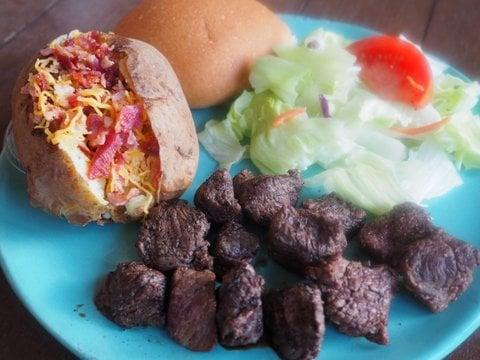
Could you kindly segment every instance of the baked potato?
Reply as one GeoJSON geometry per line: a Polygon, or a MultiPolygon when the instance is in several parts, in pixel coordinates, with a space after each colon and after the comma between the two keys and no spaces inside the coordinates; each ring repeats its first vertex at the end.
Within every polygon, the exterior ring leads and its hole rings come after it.
{"type": "Polygon", "coordinates": [[[177,78],[169,63],[158,50],[143,42],[97,31],[82,33],[76,30],[54,40],[37,54],[21,73],[14,88],[12,99],[12,122],[14,138],[20,161],[26,171],[29,196],[33,205],[58,216],[64,216],[70,223],[83,224],[93,221],[101,223],[106,221],[123,222],[143,217],[156,201],[177,198],[191,184],[197,168],[199,148],[191,112],[177,78]]]}

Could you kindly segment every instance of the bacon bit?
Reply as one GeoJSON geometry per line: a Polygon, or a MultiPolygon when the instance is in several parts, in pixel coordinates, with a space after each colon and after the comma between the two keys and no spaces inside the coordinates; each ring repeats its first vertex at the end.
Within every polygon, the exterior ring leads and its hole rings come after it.
{"type": "Polygon", "coordinates": [[[113,65],[103,70],[106,82],[106,86],[108,90],[109,89],[113,87],[117,82],[119,75],[119,69],[118,64],[113,64],[113,65]]]}
{"type": "Polygon", "coordinates": [[[39,73],[35,75],[35,79],[34,80],[38,85],[42,91],[46,90],[49,88],[49,84],[44,74],[43,73],[39,73]]]}
{"type": "Polygon", "coordinates": [[[49,47],[47,47],[42,49],[41,48],[40,53],[41,55],[46,57],[52,55],[53,53],[53,49],[49,47]]]}
{"type": "Polygon", "coordinates": [[[74,95],[70,95],[67,99],[69,106],[73,108],[79,106],[80,102],[78,100],[77,95],[73,94],[74,95]]]}
{"type": "Polygon", "coordinates": [[[124,155],[122,153],[118,153],[115,155],[114,162],[117,165],[122,165],[126,164],[126,161],[124,155]]]}
{"type": "Polygon", "coordinates": [[[100,177],[108,177],[110,171],[111,165],[114,159],[115,155],[122,145],[122,140],[120,136],[112,129],[106,137],[105,143],[98,148],[95,152],[92,158],[89,169],[88,173],[88,177],[93,180],[100,177]]]}
{"type": "Polygon", "coordinates": [[[74,39],[74,43],[81,48],[90,53],[94,53],[100,46],[100,44],[96,39],[92,37],[92,33],[91,32],[89,33],[83,34],[79,36],[74,39]]]}
{"type": "Polygon", "coordinates": [[[66,114],[64,110],[58,107],[52,105],[48,105],[50,106],[47,106],[47,110],[44,115],[45,119],[49,122],[54,121],[56,125],[60,125],[66,117],[66,114]]]}
{"type": "Polygon", "coordinates": [[[111,117],[107,116],[106,115],[103,119],[104,125],[106,128],[110,128],[111,127],[113,123],[113,119],[111,117]]]}
{"type": "Polygon", "coordinates": [[[142,125],[142,110],[140,105],[127,105],[122,107],[118,116],[116,127],[117,132],[130,133],[133,129],[138,128],[142,125]]]}
{"type": "Polygon", "coordinates": [[[112,54],[113,46],[111,49],[106,43],[102,43],[99,47],[95,52],[95,54],[100,60],[104,58],[104,57],[111,56],[112,54]]]}
{"type": "Polygon", "coordinates": [[[68,39],[66,39],[63,44],[64,47],[70,47],[74,46],[74,39],[70,38],[68,39]]]}
{"type": "Polygon", "coordinates": [[[104,69],[106,69],[116,64],[107,57],[109,56],[104,56],[100,62],[100,66],[104,69]]]}
{"type": "Polygon", "coordinates": [[[423,86],[415,81],[411,76],[407,76],[406,78],[410,85],[417,90],[424,92],[425,90],[424,86],[423,86]]]}
{"type": "Polygon", "coordinates": [[[34,99],[39,96],[39,93],[35,87],[29,83],[27,83],[21,90],[21,94],[28,95],[29,95],[34,99]]]}
{"type": "Polygon", "coordinates": [[[89,145],[93,148],[103,145],[105,143],[108,132],[108,128],[103,125],[105,125],[104,118],[96,113],[92,113],[88,115],[86,122],[87,130],[91,133],[87,135],[87,141],[89,145]]]}
{"type": "Polygon", "coordinates": [[[107,88],[107,82],[105,76],[105,74],[102,74],[100,79],[100,83],[102,87],[107,88]]]}
{"type": "Polygon", "coordinates": [[[93,54],[89,54],[87,58],[87,64],[90,69],[96,71],[101,71],[102,69],[101,65],[100,67],[100,62],[98,58],[94,55],[93,54]]]}
{"type": "Polygon", "coordinates": [[[277,116],[274,120],[271,126],[275,128],[281,125],[285,122],[293,119],[305,113],[307,109],[303,108],[293,108],[277,116]]]}
{"type": "Polygon", "coordinates": [[[66,113],[62,110],[58,110],[54,116],[54,121],[55,129],[61,129],[65,127],[65,125],[66,113]]]}
{"type": "Polygon", "coordinates": [[[96,114],[91,113],[93,114],[88,115],[86,122],[87,128],[88,131],[94,133],[94,132],[98,132],[100,129],[104,127],[104,121],[103,117],[95,113],[96,114]]]}
{"type": "Polygon", "coordinates": [[[73,55],[66,50],[65,48],[61,47],[55,47],[53,50],[53,54],[55,58],[63,69],[66,70],[72,70],[76,68],[75,64],[74,63],[75,60],[73,55]]]}
{"type": "Polygon", "coordinates": [[[390,128],[393,131],[402,135],[414,137],[415,136],[422,135],[434,132],[440,129],[447,124],[450,120],[449,118],[445,118],[445,119],[422,126],[414,128],[404,128],[395,126],[390,128]]]}
{"type": "Polygon", "coordinates": [[[72,71],[70,72],[70,76],[74,86],[75,87],[91,88],[93,84],[99,83],[102,74],[97,71],[93,71],[88,70],[84,71],[72,71]]]}
{"type": "Polygon", "coordinates": [[[94,30],[90,32],[90,37],[97,43],[102,43],[101,45],[103,45],[103,41],[102,35],[99,31],[95,30],[94,30]]]}
{"type": "Polygon", "coordinates": [[[141,194],[139,190],[136,188],[131,188],[126,194],[124,193],[120,193],[116,192],[110,193],[107,194],[107,199],[109,203],[115,206],[122,206],[126,204],[132,198],[141,194]]]}

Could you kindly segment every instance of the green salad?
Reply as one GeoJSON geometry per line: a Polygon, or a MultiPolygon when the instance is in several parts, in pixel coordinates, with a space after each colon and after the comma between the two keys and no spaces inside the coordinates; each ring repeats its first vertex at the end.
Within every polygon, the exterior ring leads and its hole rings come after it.
{"type": "Polygon", "coordinates": [[[480,85],[476,82],[468,82],[447,72],[445,65],[424,55],[420,48],[401,37],[378,36],[354,43],[336,34],[320,29],[311,34],[301,44],[275,47],[273,55],[264,56],[254,64],[250,76],[252,90],[243,92],[233,103],[225,119],[209,121],[199,135],[200,142],[221,167],[229,168],[233,164],[248,157],[263,174],[281,174],[295,168],[304,171],[316,164],[323,170],[305,180],[307,186],[320,186],[327,192],[335,192],[344,198],[375,214],[386,212],[395,205],[407,201],[419,203],[444,194],[462,183],[458,171],[462,168],[480,168],[480,119],[473,111],[480,95],[480,85]]]}

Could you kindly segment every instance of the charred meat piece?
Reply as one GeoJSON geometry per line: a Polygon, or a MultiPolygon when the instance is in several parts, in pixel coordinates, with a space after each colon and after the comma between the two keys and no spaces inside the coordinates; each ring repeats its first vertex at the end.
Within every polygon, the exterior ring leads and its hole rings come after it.
{"type": "Polygon", "coordinates": [[[307,269],[307,277],[315,281],[321,286],[324,302],[325,315],[327,319],[336,325],[340,331],[350,336],[364,336],[369,340],[379,344],[388,344],[387,328],[390,304],[397,286],[396,278],[388,267],[383,265],[374,267],[368,267],[358,262],[349,261],[338,256],[323,262],[320,266],[307,269]]]}
{"type": "Polygon", "coordinates": [[[263,321],[262,298],[263,288],[265,283],[263,278],[255,273],[254,268],[248,264],[241,264],[232,269],[223,277],[223,281],[218,293],[218,311],[216,317],[219,333],[219,340],[222,345],[229,347],[238,347],[256,343],[263,336],[263,321]]]}
{"type": "Polygon", "coordinates": [[[405,246],[434,232],[436,228],[432,223],[430,217],[422,207],[413,203],[404,203],[394,207],[389,213],[364,226],[360,232],[360,244],[381,262],[394,263],[400,259],[405,246]]]}
{"type": "Polygon", "coordinates": [[[178,269],[173,273],[167,316],[167,328],[172,338],[180,344],[193,351],[208,351],[213,348],[217,340],[217,336],[215,320],[216,304],[214,288],[215,286],[215,276],[210,270],[198,271],[183,267],[178,269]]]}
{"type": "Polygon", "coordinates": [[[115,323],[125,328],[150,325],[155,326],[162,326],[165,321],[165,295],[167,279],[161,272],[151,269],[140,263],[134,262],[123,263],[118,265],[115,271],[110,273],[97,294],[95,298],[95,303],[100,312],[115,323]]]}
{"type": "Polygon", "coordinates": [[[303,182],[297,170],[290,170],[288,175],[276,175],[278,176],[265,175],[255,176],[247,170],[244,170],[234,177],[234,183],[235,195],[247,216],[257,224],[267,226],[274,215],[284,206],[293,206],[297,201],[299,193],[303,185],[303,182]]]}
{"type": "Polygon", "coordinates": [[[480,251],[468,244],[456,239],[438,230],[437,233],[408,245],[398,269],[404,279],[405,286],[419,299],[434,312],[443,311],[451,302],[456,300],[471,284],[475,268],[480,265],[480,251]]]}
{"type": "Polygon", "coordinates": [[[195,195],[194,200],[195,206],[206,214],[209,220],[216,225],[221,225],[229,221],[235,221],[240,222],[242,219],[242,210],[237,200],[235,199],[234,194],[232,178],[227,170],[222,169],[214,172],[198,189],[195,195]]]}
{"type": "Polygon", "coordinates": [[[280,358],[287,360],[303,360],[314,359],[319,352],[325,330],[324,316],[320,289],[313,285],[300,284],[289,288],[267,294],[265,308],[265,326],[271,343],[280,358]]]}
{"type": "Polygon", "coordinates": [[[160,203],[152,209],[140,228],[138,239],[136,244],[140,257],[147,266],[163,271],[170,271],[182,266],[191,267],[198,270],[213,268],[213,262],[208,252],[209,244],[205,238],[210,226],[205,216],[201,211],[188,207],[186,202],[179,200],[174,200],[160,203]]]}
{"type": "Polygon", "coordinates": [[[339,221],[342,225],[346,234],[349,238],[354,236],[361,228],[365,222],[367,214],[364,210],[356,207],[352,204],[342,199],[334,193],[332,193],[318,199],[310,199],[305,201],[302,206],[303,208],[315,213],[320,216],[326,217],[335,220],[339,221]]]}
{"type": "Polygon", "coordinates": [[[273,259],[282,265],[292,270],[297,271],[309,265],[314,265],[320,262],[322,258],[341,253],[347,245],[347,243],[342,225],[337,221],[332,221],[326,218],[317,215],[305,209],[296,209],[290,206],[281,209],[274,217],[270,226],[266,241],[268,250],[273,259]]]}
{"type": "Polygon", "coordinates": [[[220,229],[213,251],[214,257],[214,267],[216,275],[221,278],[227,271],[233,267],[242,263],[248,263],[252,260],[259,248],[259,240],[256,235],[247,231],[241,224],[234,222],[229,222],[220,229]]]}

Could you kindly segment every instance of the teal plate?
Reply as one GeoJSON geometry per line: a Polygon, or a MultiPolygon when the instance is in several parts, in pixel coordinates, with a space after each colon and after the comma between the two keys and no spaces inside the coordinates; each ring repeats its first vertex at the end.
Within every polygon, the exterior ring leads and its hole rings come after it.
{"type": "MultiPolygon", "coordinates": [[[[245,350],[227,350],[218,345],[210,353],[193,353],[181,347],[171,340],[164,329],[142,328],[123,330],[100,315],[91,301],[101,280],[122,261],[136,258],[134,244],[138,225],[116,225],[77,227],[29,206],[24,175],[9,164],[5,150],[0,158],[0,242],[1,264],[12,286],[21,300],[44,327],[63,344],[79,357],[93,359],[246,359],[273,359],[277,357],[269,347],[256,347],[245,350]]],[[[390,341],[389,346],[380,346],[359,338],[347,337],[328,325],[320,356],[324,359],[439,359],[445,356],[469,336],[480,324],[480,278],[478,274],[470,289],[441,314],[433,314],[402,291],[393,302],[389,325],[390,341]]],[[[454,235],[480,247],[480,172],[463,172],[464,185],[445,196],[430,203],[428,207],[436,222],[454,235]]],[[[300,40],[319,26],[354,39],[369,35],[373,32],[360,27],[329,21],[288,15],[284,17],[300,40]]],[[[193,186],[182,196],[190,202],[197,187],[216,168],[216,163],[202,150],[199,168],[193,186]]],[[[197,128],[202,129],[205,122],[212,117],[223,117],[225,108],[194,111],[197,128]]],[[[287,274],[270,263],[259,270],[275,285],[284,281],[287,274]]],[[[252,165],[244,162],[234,168],[233,172],[252,165]]],[[[318,195],[312,192],[303,196],[318,195]]]]}

